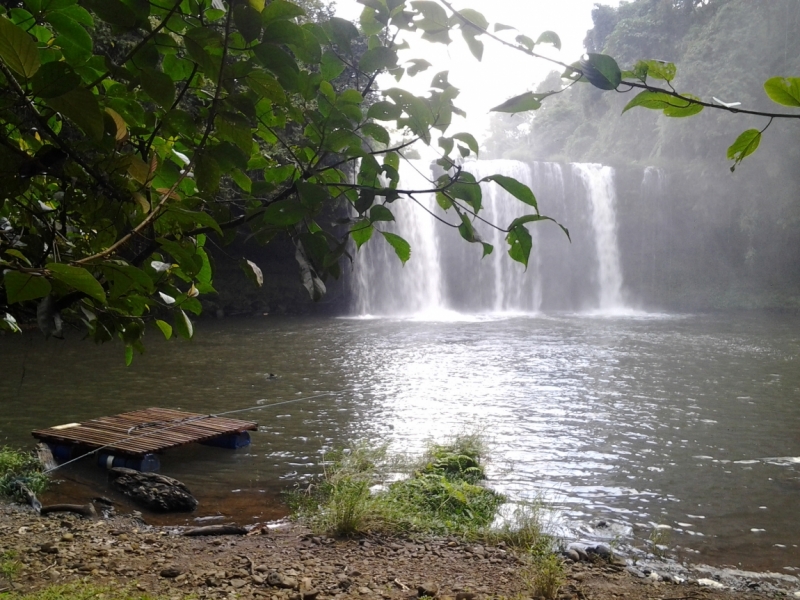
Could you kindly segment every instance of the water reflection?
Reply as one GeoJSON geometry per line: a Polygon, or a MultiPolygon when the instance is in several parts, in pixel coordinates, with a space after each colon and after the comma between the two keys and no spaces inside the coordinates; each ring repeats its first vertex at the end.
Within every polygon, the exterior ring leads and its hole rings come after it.
{"type": "MultiPolygon", "coordinates": [[[[315,474],[323,451],[359,438],[390,441],[397,451],[418,452],[429,438],[466,430],[482,430],[496,450],[490,473],[498,488],[518,498],[547,497],[559,503],[562,523],[578,533],[600,518],[645,540],[655,524],[673,527],[671,543],[700,553],[694,560],[777,569],[800,562],[800,523],[796,518],[797,495],[800,490],[800,369],[796,366],[800,341],[797,318],[653,317],[600,317],[555,315],[535,317],[490,317],[429,321],[365,319],[233,321],[201,324],[192,344],[148,340],[148,352],[127,369],[116,346],[96,347],[78,340],[45,343],[36,336],[0,338],[0,361],[5,381],[0,393],[0,444],[30,445],[29,430],[153,405],[212,413],[258,405],[262,409],[240,415],[260,422],[251,447],[237,453],[202,447],[185,447],[162,457],[163,472],[185,481],[201,497],[201,515],[221,511],[261,519],[277,501],[280,490],[315,474]]],[[[102,487],[105,478],[92,467],[80,474],[102,487]]]]}

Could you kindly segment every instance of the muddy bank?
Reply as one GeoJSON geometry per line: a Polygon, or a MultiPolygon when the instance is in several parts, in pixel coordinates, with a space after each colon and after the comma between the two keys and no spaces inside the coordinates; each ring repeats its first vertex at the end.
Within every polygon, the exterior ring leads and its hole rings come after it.
{"type": "MultiPolygon", "coordinates": [[[[526,598],[531,596],[521,560],[504,547],[485,547],[445,538],[412,540],[371,537],[350,540],[318,537],[297,524],[257,524],[246,536],[215,536],[189,537],[181,535],[186,528],[149,525],[135,515],[88,519],[69,514],[56,514],[40,517],[25,507],[5,504],[0,506],[0,551],[18,563],[13,581],[0,582],[0,589],[27,592],[52,584],[88,578],[92,583],[131,587],[170,598],[192,595],[198,598],[268,598],[278,600],[293,598],[411,598],[424,594],[463,599],[502,597],[526,598]]],[[[665,581],[659,576],[636,576],[621,560],[567,563],[567,578],[559,597],[563,600],[664,599],[729,599],[761,598],[794,593],[773,588],[738,592],[701,586],[695,581],[665,581]]]]}

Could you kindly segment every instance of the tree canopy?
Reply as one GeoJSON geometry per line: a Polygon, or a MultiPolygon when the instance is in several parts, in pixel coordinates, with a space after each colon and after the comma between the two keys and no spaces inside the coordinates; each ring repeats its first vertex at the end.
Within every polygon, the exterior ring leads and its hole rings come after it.
{"type": "MultiPolygon", "coordinates": [[[[532,189],[499,173],[481,180],[501,187],[520,201],[519,216],[506,225],[482,220],[480,183],[461,162],[479,151],[475,136],[451,128],[459,92],[443,72],[433,75],[428,93],[419,96],[397,86],[376,90],[376,77],[385,71],[397,78],[429,75],[430,64],[421,57],[400,61],[400,32],[416,32],[429,41],[448,43],[457,32],[478,60],[488,37],[538,59],[537,45],[561,45],[555,32],[542,32],[536,40],[506,25],[490,23],[471,8],[457,11],[445,0],[365,0],[359,26],[318,10],[313,21],[299,4],[284,0],[25,0],[3,3],[0,18],[0,328],[16,331],[20,319],[34,316],[44,334],[60,336],[64,321],[83,325],[93,341],[123,340],[128,363],[141,350],[147,323],[152,323],[166,336],[193,337],[192,316],[202,311],[198,296],[214,292],[212,267],[205,247],[210,235],[225,244],[239,228],[261,244],[283,235],[293,242],[301,279],[312,298],[322,297],[328,277],[338,278],[352,252],[375,237],[390,245],[402,262],[410,259],[411,246],[399,235],[385,230],[394,202],[415,202],[418,194],[435,193],[445,221],[486,255],[495,250],[480,237],[481,226],[505,230],[509,256],[526,266],[532,246],[529,224],[544,220],[532,189]],[[414,143],[435,144],[443,174],[425,189],[402,189],[398,170],[404,151],[414,143]]],[[[590,53],[580,63],[562,64],[567,85],[585,81],[599,90],[642,89],[628,105],[660,110],[669,116],[689,116],[707,108],[732,109],[673,89],[674,64],[643,60],[623,71],[609,54],[590,53]]],[[[800,107],[800,79],[775,77],[765,84],[771,100],[786,106],[800,107]]],[[[514,113],[538,109],[546,98],[562,90],[523,93],[496,106],[495,111],[514,113]]],[[[757,148],[762,131],[748,129],[728,151],[737,163],[757,148]]],[[[264,279],[257,265],[243,257],[241,266],[258,286],[264,279]]]]}

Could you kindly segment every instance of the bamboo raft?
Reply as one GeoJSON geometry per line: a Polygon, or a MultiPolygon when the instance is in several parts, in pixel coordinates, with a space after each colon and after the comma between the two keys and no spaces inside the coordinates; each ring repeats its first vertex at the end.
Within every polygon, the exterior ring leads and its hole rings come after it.
{"type": "Polygon", "coordinates": [[[249,444],[249,431],[257,430],[257,423],[253,422],[163,408],[149,408],[106,417],[101,417],[80,423],[71,423],[33,431],[34,437],[50,446],[57,459],[69,459],[78,451],[102,450],[97,462],[106,466],[126,466],[143,470],[158,470],[158,460],[154,455],[176,447],[192,443],[199,443],[231,448],[237,448],[249,444]]]}

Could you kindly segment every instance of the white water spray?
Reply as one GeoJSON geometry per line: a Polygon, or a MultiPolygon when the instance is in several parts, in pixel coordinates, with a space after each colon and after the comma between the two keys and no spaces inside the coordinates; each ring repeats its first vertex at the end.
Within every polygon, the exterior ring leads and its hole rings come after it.
{"type": "MultiPolygon", "coordinates": [[[[622,272],[616,234],[613,168],[575,163],[567,169],[556,163],[535,163],[530,166],[517,161],[496,160],[466,163],[463,168],[479,179],[496,173],[512,177],[528,185],[538,198],[540,211],[566,225],[572,232],[572,244],[552,222],[529,224],[533,245],[527,270],[508,256],[505,228],[515,218],[534,211],[493,183],[482,184],[483,200],[482,218],[502,229],[493,228],[477,219],[474,225],[484,241],[494,246],[493,253],[481,259],[481,245],[464,242],[455,228],[440,224],[431,213],[454,225],[459,221],[455,215],[441,211],[432,194],[418,194],[413,201],[404,197],[388,205],[396,217],[396,223],[380,223],[377,227],[400,234],[411,244],[412,256],[404,268],[378,231],[356,256],[352,281],[355,314],[363,316],[396,316],[438,320],[452,318],[454,314],[535,314],[544,310],[616,313],[625,311],[622,272]]],[[[401,168],[401,189],[431,189],[428,163],[414,162],[401,168]]]]}
{"type": "Polygon", "coordinates": [[[612,168],[596,164],[573,164],[572,167],[581,179],[586,189],[591,210],[598,264],[598,285],[599,301],[598,308],[600,312],[612,312],[626,309],[622,292],[623,280],[616,231],[615,199],[616,195],[612,168]]]}
{"type": "MultiPolygon", "coordinates": [[[[438,246],[437,222],[427,211],[434,211],[435,199],[432,194],[419,194],[414,196],[417,202],[404,198],[387,205],[395,217],[395,223],[380,224],[379,228],[403,236],[411,247],[411,259],[403,266],[392,248],[377,231],[371,240],[357,252],[354,271],[357,314],[365,316],[414,316],[427,315],[434,316],[445,309],[443,301],[441,263],[438,246]]],[[[403,189],[416,190],[431,189],[434,185],[426,178],[430,176],[429,164],[419,161],[401,164],[400,172],[403,189]]]]}

